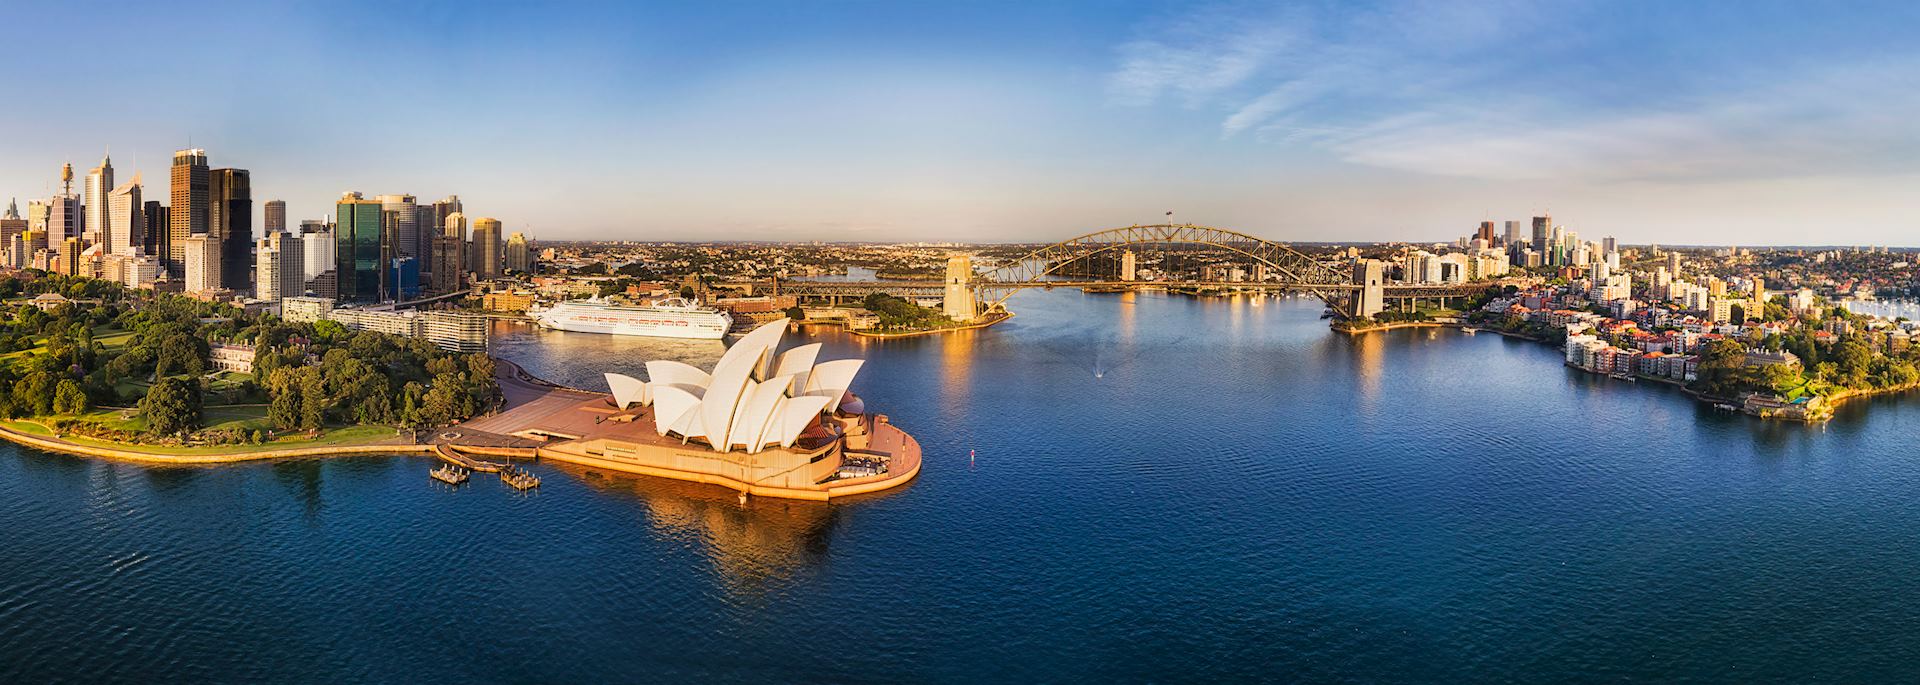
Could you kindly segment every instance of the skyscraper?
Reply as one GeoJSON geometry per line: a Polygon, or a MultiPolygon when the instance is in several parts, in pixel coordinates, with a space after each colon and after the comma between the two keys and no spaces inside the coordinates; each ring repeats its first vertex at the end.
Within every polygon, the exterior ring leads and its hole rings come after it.
{"type": "Polygon", "coordinates": [[[1551,220],[1550,215],[1533,217],[1531,231],[1531,248],[1544,252],[1550,250],[1549,239],[1551,228],[1551,220]]]}
{"type": "Polygon", "coordinates": [[[381,290],[382,224],[381,202],[374,200],[365,200],[358,192],[344,194],[336,206],[336,221],[334,229],[336,264],[335,271],[337,299],[352,302],[378,302],[381,290]]]}
{"type": "Polygon", "coordinates": [[[383,211],[395,213],[395,227],[396,233],[394,247],[397,251],[394,257],[407,256],[420,256],[418,247],[420,243],[418,228],[418,214],[416,210],[416,197],[405,194],[378,195],[375,199],[381,202],[383,211]]]}
{"type": "Polygon", "coordinates": [[[184,291],[190,293],[214,291],[220,289],[217,270],[220,262],[219,246],[216,239],[206,234],[199,234],[177,241],[176,246],[183,255],[184,291]]]}
{"type": "Polygon", "coordinates": [[[512,272],[531,273],[533,264],[531,243],[521,232],[513,232],[506,242],[506,253],[505,258],[506,270],[512,272]]]}
{"type": "Polygon", "coordinates": [[[201,149],[176,150],[171,169],[171,201],[169,207],[169,223],[166,267],[170,276],[184,277],[188,245],[186,241],[193,236],[207,234],[209,223],[210,190],[209,186],[210,172],[205,151],[201,149]]]}
{"type": "Polygon", "coordinates": [[[219,242],[220,262],[217,273],[222,288],[238,293],[250,292],[254,269],[254,242],[252,238],[252,202],[250,194],[250,173],[244,169],[221,168],[210,171],[208,232],[219,242]]]}
{"type": "Polygon", "coordinates": [[[143,247],[141,236],[146,227],[141,185],[137,173],[136,178],[112,190],[106,199],[108,205],[105,217],[104,254],[130,254],[134,249],[143,247]]]}
{"type": "Polygon", "coordinates": [[[415,253],[420,272],[420,279],[422,287],[432,287],[435,263],[433,259],[435,242],[439,235],[440,224],[436,218],[436,209],[433,204],[415,206],[417,244],[415,253]]]}
{"type": "Polygon", "coordinates": [[[85,187],[85,231],[95,235],[94,242],[102,242],[107,240],[106,234],[109,230],[108,216],[110,205],[109,194],[115,190],[114,173],[109,156],[104,155],[101,164],[90,171],[86,178],[85,187]]]}
{"type": "Polygon", "coordinates": [[[143,209],[144,229],[142,235],[142,244],[146,254],[160,259],[163,265],[170,253],[170,224],[168,207],[155,200],[144,201],[143,209]]]}
{"type": "Polygon", "coordinates": [[[269,233],[259,242],[256,265],[256,298],[276,302],[284,298],[301,296],[305,290],[303,243],[301,237],[281,231],[269,233]]]}
{"type": "Polygon", "coordinates": [[[14,236],[24,234],[28,227],[28,222],[20,215],[17,205],[17,200],[12,200],[4,214],[0,216],[0,248],[4,248],[10,245],[14,236]]]}
{"type": "Polygon", "coordinates": [[[502,223],[498,220],[487,216],[473,220],[473,250],[476,262],[475,271],[482,279],[499,278],[503,265],[502,242],[502,223]]]}
{"type": "MultiPolygon", "coordinates": [[[[434,231],[435,239],[432,255],[432,286],[435,291],[443,293],[456,291],[466,286],[466,276],[470,259],[468,255],[466,218],[463,213],[457,211],[449,213],[441,222],[438,230],[434,231]]],[[[436,210],[442,207],[442,203],[435,203],[436,210]]]]}
{"type": "Polygon", "coordinates": [[[303,220],[300,226],[304,265],[303,278],[310,282],[324,274],[334,270],[334,247],[332,230],[325,222],[317,220],[303,220]]]}
{"type": "Polygon", "coordinates": [[[263,204],[263,235],[269,235],[273,233],[287,231],[286,212],[286,203],[282,200],[269,200],[263,204]]]}
{"type": "Polygon", "coordinates": [[[1522,222],[1513,220],[1505,221],[1505,241],[1508,246],[1515,246],[1525,240],[1522,233],[1522,222]]]}
{"type": "Polygon", "coordinates": [[[1493,221],[1482,221],[1478,226],[1475,237],[1489,245],[1493,243],[1495,234],[1494,229],[1495,225],[1493,221]]]}
{"type": "Polygon", "coordinates": [[[72,192],[73,171],[70,163],[64,165],[61,173],[62,191],[49,200],[47,206],[47,226],[49,245],[56,249],[63,245],[66,238],[79,237],[84,228],[84,218],[81,213],[80,198],[72,192]]]}

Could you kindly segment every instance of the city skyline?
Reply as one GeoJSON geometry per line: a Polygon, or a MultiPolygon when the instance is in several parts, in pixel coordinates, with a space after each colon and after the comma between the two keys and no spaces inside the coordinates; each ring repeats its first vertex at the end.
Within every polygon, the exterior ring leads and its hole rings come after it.
{"type": "MultiPolygon", "coordinates": [[[[144,113],[14,107],[5,144],[0,191],[23,202],[57,194],[60,164],[86,170],[112,149],[117,180],[161,170],[176,149],[205,148],[218,166],[253,170],[255,200],[285,199],[289,222],[326,217],[341,191],[487,198],[492,214],[540,239],[1021,241],[1162,219],[1223,226],[1278,240],[1434,241],[1472,232],[1480,220],[1523,220],[1549,211],[1585,235],[1617,235],[1623,243],[1913,245],[1911,133],[1898,113],[1920,63],[1910,39],[1913,7],[1857,4],[1844,12],[1787,5],[1603,7],[1585,3],[1464,4],[1387,2],[1336,8],[1134,4],[827,7],[641,8],[585,3],[563,11],[439,4],[377,8],[388,21],[349,21],[374,7],[209,5],[197,12],[126,6],[94,18],[106,36],[124,44],[204,22],[204,45],[179,50],[154,44],[140,70],[106,68],[121,56],[71,50],[34,31],[12,44],[16,77],[79,66],[103,78],[35,81],[36,97],[73,103],[118,88],[152,103],[144,113]],[[372,92],[388,81],[413,82],[445,94],[366,111],[327,90],[357,78],[372,92]],[[201,88],[164,88],[204,70],[201,88]]],[[[58,21],[61,9],[30,6],[14,13],[24,24],[58,21]]]]}

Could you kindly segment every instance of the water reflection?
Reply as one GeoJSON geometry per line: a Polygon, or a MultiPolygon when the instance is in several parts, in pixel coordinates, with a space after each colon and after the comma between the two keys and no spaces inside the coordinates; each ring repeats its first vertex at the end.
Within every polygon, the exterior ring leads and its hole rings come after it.
{"type": "Polygon", "coordinates": [[[817,566],[826,556],[844,508],[824,503],[756,497],[742,504],[734,492],[709,485],[635,476],[569,464],[553,463],[549,466],[570,476],[597,493],[627,497],[639,504],[650,527],[663,537],[699,541],[707,558],[733,595],[759,595],[807,568],[817,566]]]}

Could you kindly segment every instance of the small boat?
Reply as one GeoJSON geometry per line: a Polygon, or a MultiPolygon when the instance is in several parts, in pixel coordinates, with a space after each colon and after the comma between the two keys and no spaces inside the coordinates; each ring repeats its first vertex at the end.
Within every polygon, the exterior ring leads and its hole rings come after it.
{"type": "Polygon", "coordinates": [[[1718,403],[1714,405],[1714,409],[1725,411],[1737,411],[1737,408],[1731,405],[1722,403],[1718,403]]]}

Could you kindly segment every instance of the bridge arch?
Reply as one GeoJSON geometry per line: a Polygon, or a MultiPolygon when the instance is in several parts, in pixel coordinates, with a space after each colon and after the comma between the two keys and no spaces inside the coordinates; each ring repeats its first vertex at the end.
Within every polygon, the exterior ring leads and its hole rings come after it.
{"type": "Polygon", "coordinates": [[[974,286],[979,290],[996,294],[990,299],[989,309],[1003,307],[1007,299],[1022,289],[1035,287],[1073,261],[1117,249],[1138,245],[1198,245],[1222,249],[1242,255],[1274,271],[1285,281],[1295,283],[1339,309],[1338,305],[1354,287],[1351,277],[1285,245],[1227,229],[1189,224],[1157,224],[1122,227],[1093,232],[1035,250],[1009,265],[974,277],[974,286]]]}

